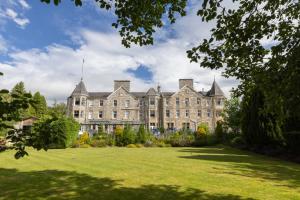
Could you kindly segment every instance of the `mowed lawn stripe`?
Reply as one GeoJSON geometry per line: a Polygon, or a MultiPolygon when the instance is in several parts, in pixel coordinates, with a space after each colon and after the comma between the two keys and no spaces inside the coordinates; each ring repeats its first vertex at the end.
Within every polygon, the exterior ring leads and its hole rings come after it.
{"type": "Polygon", "coordinates": [[[5,152],[0,154],[0,190],[5,192],[5,198],[0,199],[16,199],[15,193],[19,194],[18,199],[120,199],[223,199],[232,199],[236,200],[243,199],[300,199],[300,166],[296,164],[222,146],[215,147],[195,148],[102,148],[68,149],[50,150],[46,152],[42,151],[29,150],[30,156],[19,160],[13,158],[13,152],[5,152]],[[24,193],[24,188],[36,196],[36,198],[28,193],[24,193]],[[60,195],[51,193],[60,193],[60,195]]]}

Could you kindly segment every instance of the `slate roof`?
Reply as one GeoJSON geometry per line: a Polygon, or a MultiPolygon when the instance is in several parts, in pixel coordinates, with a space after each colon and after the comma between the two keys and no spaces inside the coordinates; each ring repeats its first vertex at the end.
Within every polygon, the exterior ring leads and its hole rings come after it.
{"type": "Polygon", "coordinates": [[[72,91],[72,95],[77,94],[81,94],[88,95],[88,93],[86,89],[85,85],[82,80],[81,80],[78,85],[77,84],[73,92],[72,91]]]}
{"type": "Polygon", "coordinates": [[[225,96],[223,92],[219,86],[216,82],[215,79],[214,81],[210,90],[210,91],[207,92],[207,96],[225,96]]]}

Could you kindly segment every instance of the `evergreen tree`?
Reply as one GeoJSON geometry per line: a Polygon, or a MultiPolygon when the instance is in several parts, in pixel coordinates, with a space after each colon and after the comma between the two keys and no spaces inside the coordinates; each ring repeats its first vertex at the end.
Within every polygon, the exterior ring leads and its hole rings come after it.
{"type": "Polygon", "coordinates": [[[34,102],[33,108],[28,109],[30,110],[30,114],[31,114],[37,117],[40,117],[46,114],[47,114],[47,110],[48,110],[46,101],[44,96],[43,96],[38,92],[37,92],[33,95],[33,99],[35,103],[34,102]]]}
{"type": "Polygon", "coordinates": [[[126,145],[135,143],[136,136],[130,125],[126,124],[124,129],[123,132],[123,144],[126,145]]]}
{"type": "Polygon", "coordinates": [[[137,137],[136,139],[137,143],[139,143],[144,144],[146,141],[146,133],[145,128],[143,124],[142,123],[139,127],[139,129],[137,133],[137,137]]]}
{"type": "Polygon", "coordinates": [[[265,98],[263,93],[260,89],[256,87],[249,92],[249,96],[245,96],[242,102],[242,132],[245,139],[248,144],[252,146],[264,146],[277,144],[281,143],[283,139],[281,129],[282,122],[279,116],[277,116],[275,112],[273,113],[265,109],[265,98]]]}
{"type": "Polygon", "coordinates": [[[21,95],[26,93],[24,82],[23,83],[22,81],[18,83],[12,88],[11,93],[12,94],[17,94],[21,95]]]}

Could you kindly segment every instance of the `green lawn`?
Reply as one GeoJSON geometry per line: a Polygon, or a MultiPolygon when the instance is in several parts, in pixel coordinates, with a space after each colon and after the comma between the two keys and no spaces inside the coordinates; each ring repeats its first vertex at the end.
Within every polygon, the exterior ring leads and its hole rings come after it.
{"type": "Polygon", "coordinates": [[[300,165],[278,160],[225,147],[219,146],[218,147],[196,148],[98,148],[51,150],[47,152],[30,150],[30,156],[19,160],[13,158],[13,152],[5,152],[0,154],[0,199],[76,199],[124,199],[128,200],[137,199],[145,200],[150,199],[156,200],[161,199],[165,200],[182,199],[186,200],[195,199],[238,200],[242,199],[285,200],[300,199],[300,165]]]}

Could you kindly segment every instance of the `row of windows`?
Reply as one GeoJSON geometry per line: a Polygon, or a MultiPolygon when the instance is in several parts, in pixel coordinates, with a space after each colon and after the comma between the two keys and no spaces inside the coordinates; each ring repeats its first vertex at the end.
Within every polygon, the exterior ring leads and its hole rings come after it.
{"type": "MultiPolygon", "coordinates": [[[[80,98],[75,98],[75,105],[85,105],[86,103],[86,99],[84,98],[81,99],[81,103],[80,100],[80,98]]],[[[185,104],[185,106],[190,106],[190,100],[189,98],[185,98],[184,102],[185,104]]],[[[149,103],[151,105],[155,105],[155,98],[150,98],[149,103]]],[[[218,105],[222,105],[223,103],[222,99],[217,99],[216,104],[218,105]]],[[[130,100],[125,100],[125,107],[129,107],[130,105],[130,100]]],[[[180,99],[178,96],[175,101],[176,101],[176,105],[179,106],[180,104],[180,99]]],[[[105,100],[101,99],[99,101],[99,106],[103,106],[104,105],[104,101],[105,100]]],[[[113,105],[116,107],[118,105],[118,101],[117,100],[113,100],[113,105]]],[[[197,98],[197,105],[201,105],[201,98],[197,98]]],[[[210,106],[211,102],[210,100],[206,100],[206,105],[209,106],[210,106]]],[[[93,106],[93,102],[91,100],[89,103],[89,106],[93,106]]],[[[140,103],[141,107],[143,105],[143,101],[141,100],[140,99],[140,103]]],[[[167,98],[166,103],[167,106],[169,104],[169,100],[167,98]]]]}
{"type": "MultiPolygon", "coordinates": [[[[115,119],[117,118],[118,114],[118,112],[116,111],[112,111],[112,118],[115,119]]],[[[125,111],[124,114],[124,118],[127,119],[128,119],[130,115],[130,111],[125,111]]],[[[80,111],[76,110],[74,112],[74,118],[79,118],[79,112],[80,111]]],[[[98,118],[101,118],[99,119],[103,118],[103,111],[99,111],[98,116],[98,118]]],[[[88,114],[88,119],[92,119],[93,114],[94,113],[90,112],[88,114]]],[[[81,111],[80,116],[81,118],[84,117],[84,111],[81,111]]]]}

